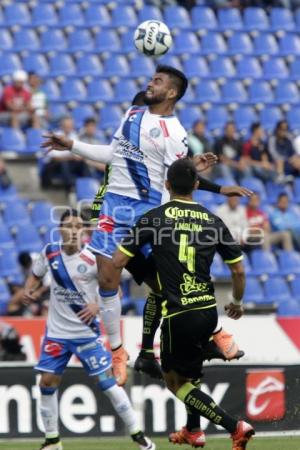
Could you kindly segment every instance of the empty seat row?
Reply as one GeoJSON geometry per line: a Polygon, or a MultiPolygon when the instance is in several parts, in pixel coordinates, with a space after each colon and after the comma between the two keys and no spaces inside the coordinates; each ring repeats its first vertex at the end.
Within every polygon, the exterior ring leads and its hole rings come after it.
{"type": "Polygon", "coordinates": [[[297,302],[298,306],[300,306],[300,278],[297,277],[289,283],[283,277],[277,276],[262,283],[256,278],[252,277],[247,278],[246,288],[244,298],[245,303],[255,303],[256,305],[269,303],[280,304],[292,301],[297,302]]]}

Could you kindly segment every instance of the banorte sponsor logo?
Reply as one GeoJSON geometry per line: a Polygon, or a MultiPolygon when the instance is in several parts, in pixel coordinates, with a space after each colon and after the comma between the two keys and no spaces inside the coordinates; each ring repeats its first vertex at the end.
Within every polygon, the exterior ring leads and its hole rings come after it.
{"type": "Polygon", "coordinates": [[[277,369],[279,370],[264,370],[250,371],[247,375],[246,384],[247,414],[248,418],[257,421],[268,421],[279,420],[283,418],[286,410],[285,399],[285,380],[284,371],[277,369]]]}

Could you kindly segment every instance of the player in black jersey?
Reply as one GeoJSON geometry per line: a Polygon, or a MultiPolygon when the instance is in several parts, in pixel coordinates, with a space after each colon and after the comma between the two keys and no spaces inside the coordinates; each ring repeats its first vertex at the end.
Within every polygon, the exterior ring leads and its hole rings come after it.
{"type": "Polygon", "coordinates": [[[232,300],[225,308],[229,317],[237,320],[243,315],[242,299],[244,291],[245,279],[241,250],[234,240],[230,232],[221,219],[202,206],[192,201],[192,190],[198,188],[197,172],[193,163],[186,158],[173,163],[168,170],[167,186],[171,194],[171,201],[150,211],[141,217],[129,236],[125,238],[113,258],[116,267],[120,269],[125,266],[138,250],[146,244],[151,244],[158,274],[158,278],[163,296],[162,311],[163,319],[161,339],[161,356],[164,378],[168,387],[178,398],[184,402],[189,411],[195,415],[202,416],[223,427],[230,432],[235,450],[245,449],[248,441],[254,433],[252,426],[243,421],[238,421],[214,403],[213,399],[199,390],[192,381],[199,376],[203,360],[202,349],[207,343],[216,326],[217,320],[216,302],[213,284],[210,277],[210,267],[217,250],[231,269],[233,287],[232,300]]]}

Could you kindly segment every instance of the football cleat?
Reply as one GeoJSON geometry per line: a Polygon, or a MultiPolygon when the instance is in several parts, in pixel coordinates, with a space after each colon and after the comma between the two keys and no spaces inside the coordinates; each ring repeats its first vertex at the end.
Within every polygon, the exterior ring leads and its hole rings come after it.
{"type": "Polygon", "coordinates": [[[240,350],[239,349],[231,334],[227,333],[225,330],[221,329],[221,330],[213,335],[213,340],[221,353],[224,355],[224,360],[229,360],[238,359],[244,356],[244,352],[240,350]]]}
{"type": "Polygon", "coordinates": [[[60,440],[60,437],[55,437],[57,438],[46,438],[44,443],[41,446],[39,450],[63,450],[63,448],[62,444],[60,440]]]}
{"type": "MultiPolygon", "coordinates": [[[[218,347],[214,341],[215,340],[210,340],[207,345],[203,348],[203,358],[204,362],[206,360],[210,361],[212,359],[220,359],[226,361],[227,359],[222,352],[218,347]]],[[[238,350],[234,357],[230,358],[233,359],[239,359],[244,356],[244,352],[240,350],[238,350]]]]}
{"type": "Polygon", "coordinates": [[[248,442],[255,433],[254,429],[251,425],[244,421],[239,421],[237,425],[237,427],[236,431],[232,434],[231,433],[232,445],[232,450],[245,450],[248,442]]]}
{"type": "Polygon", "coordinates": [[[157,448],[156,447],[155,443],[150,440],[150,438],[146,437],[142,431],[139,432],[132,435],[131,436],[132,440],[137,443],[140,449],[141,450],[154,450],[157,448]]]}
{"type": "Polygon", "coordinates": [[[126,383],[127,379],[127,362],[129,358],[129,356],[125,349],[122,346],[117,349],[112,351],[112,359],[113,373],[116,379],[119,386],[122,386],[126,383]]]}
{"type": "Polygon", "coordinates": [[[161,367],[154,355],[154,353],[141,350],[141,351],[134,364],[134,369],[138,372],[144,373],[155,379],[163,379],[163,377],[161,367]]]}
{"type": "Polygon", "coordinates": [[[204,446],[206,442],[205,434],[202,430],[193,432],[189,431],[184,426],[181,430],[170,434],[169,437],[169,441],[173,443],[174,444],[188,444],[195,448],[200,447],[204,447],[204,446]]]}

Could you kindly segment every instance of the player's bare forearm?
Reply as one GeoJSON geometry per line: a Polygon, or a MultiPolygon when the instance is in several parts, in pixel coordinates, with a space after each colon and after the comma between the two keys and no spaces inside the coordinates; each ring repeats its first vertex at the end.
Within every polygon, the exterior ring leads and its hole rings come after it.
{"type": "Polygon", "coordinates": [[[240,262],[233,264],[229,265],[230,269],[231,269],[232,283],[232,294],[234,299],[238,301],[242,301],[244,293],[245,287],[245,273],[244,266],[242,262],[240,262]]]}
{"type": "Polygon", "coordinates": [[[28,305],[31,301],[35,301],[37,297],[36,294],[37,289],[40,287],[41,283],[41,278],[36,276],[32,273],[27,279],[25,283],[24,290],[23,303],[28,305]]]}

